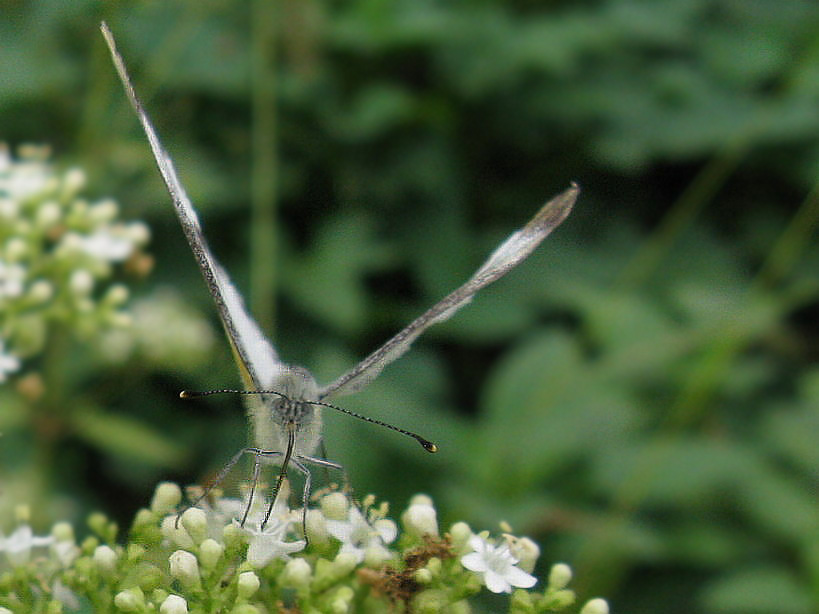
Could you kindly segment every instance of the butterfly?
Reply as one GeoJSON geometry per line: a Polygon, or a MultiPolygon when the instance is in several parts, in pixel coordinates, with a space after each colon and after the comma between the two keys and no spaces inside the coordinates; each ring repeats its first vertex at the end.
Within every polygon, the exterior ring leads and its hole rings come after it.
{"type": "MultiPolygon", "coordinates": [[[[245,307],[242,297],[209,248],[194,208],[178,176],[170,156],[163,147],[151,122],[136,94],[110,29],[103,21],[101,29],[123,87],[148,139],[154,158],[173,203],[184,233],[216,306],[245,386],[247,405],[253,433],[253,446],[238,452],[217,477],[217,484],[244,454],[254,454],[255,462],[253,485],[257,481],[263,457],[276,457],[281,466],[278,481],[268,508],[268,517],[289,465],[294,466],[305,478],[303,498],[305,512],[310,490],[310,473],[305,464],[312,464],[343,470],[340,464],[315,456],[321,440],[321,407],[332,407],[361,419],[384,426],[414,438],[429,452],[437,451],[435,444],[409,431],[334,406],[327,400],[361,391],[389,364],[399,358],[427,328],[448,319],[469,302],[478,291],[503,276],[529,256],[541,242],[567,218],[579,194],[579,187],[575,183],[545,204],[528,223],[501,243],[467,281],[430,308],[346,373],[327,385],[320,386],[307,369],[284,363],[245,307]]],[[[211,393],[182,393],[186,396],[211,393]]],[[[251,506],[248,502],[243,523],[251,506]]]]}

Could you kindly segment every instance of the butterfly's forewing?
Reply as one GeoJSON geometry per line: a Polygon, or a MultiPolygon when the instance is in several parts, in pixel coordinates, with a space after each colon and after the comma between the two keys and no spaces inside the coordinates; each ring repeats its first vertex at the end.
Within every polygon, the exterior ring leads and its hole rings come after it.
{"type": "MultiPolygon", "coordinates": [[[[212,255],[201,229],[196,212],[179,179],[171,159],[164,149],[152,124],[136,95],[123,61],[116,48],[115,40],[104,22],[101,28],[117,71],[132,105],[148,139],[157,165],[172,199],[185,235],[216,305],[246,386],[250,389],[263,390],[275,389],[288,369],[279,359],[277,354],[256,323],[248,313],[241,296],[232,284],[227,274],[212,255]]],[[[274,438],[271,429],[269,410],[259,398],[251,397],[248,401],[254,425],[254,440],[258,446],[269,449],[273,444],[274,438]]]]}
{"type": "Polygon", "coordinates": [[[579,187],[573,183],[569,188],[545,204],[529,223],[513,234],[497,248],[469,280],[425,312],[378,349],[372,353],[351,370],[320,391],[320,398],[350,394],[361,390],[377,377],[384,367],[405,353],[416,338],[432,325],[447,320],[459,309],[468,303],[479,290],[500,278],[525,259],[538,245],[547,236],[566,219],[579,193],[579,187]]]}

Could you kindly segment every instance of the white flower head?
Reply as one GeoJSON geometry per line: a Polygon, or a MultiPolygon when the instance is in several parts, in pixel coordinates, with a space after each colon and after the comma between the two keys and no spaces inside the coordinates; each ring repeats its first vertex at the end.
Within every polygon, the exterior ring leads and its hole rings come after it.
{"type": "Polygon", "coordinates": [[[536,578],[517,567],[518,560],[513,556],[506,541],[499,545],[478,535],[474,535],[469,539],[469,544],[474,551],[461,557],[461,564],[467,569],[482,575],[484,584],[494,593],[511,592],[512,587],[531,588],[537,582],[536,578]]]}
{"type": "Polygon", "coordinates": [[[343,543],[339,553],[349,553],[355,556],[359,563],[364,561],[366,553],[368,559],[379,559],[378,553],[383,554],[388,552],[384,545],[392,542],[397,536],[397,527],[392,520],[382,518],[376,519],[371,523],[367,522],[361,511],[355,506],[350,506],[346,520],[326,520],[327,531],[334,537],[343,543]]]}
{"type": "Polygon", "coordinates": [[[34,536],[33,532],[30,526],[26,524],[22,524],[7,538],[0,537],[0,550],[5,552],[10,564],[14,567],[24,566],[30,560],[32,548],[37,547],[50,545],[56,539],[52,536],[46,536],[40,537],[34,536]]]}
{"type": "MultiPolygon", "coordinates": [[[[292,512],[288,507],[286,501],[288,490],[283,486],[277,496],[270,515],[265,522],[266,509],[253,506],[242,530],[250,536],[247,554],[247,561],[256,569],[262,568],[275,559],[289,560],[290,554],[303,550],[306,546],[306,540],[287,541],[287,537],[300,515],[292,512]]],[[[241,526],[239,522],[234,519],[234,525],[241,526]]]]}
{"type": "Polygon", "coordinates": [[[89,255],[102,261],[115,262],[121,262],[128,258],[132,253],[134,246],[132,241],[122,231],[116,232],[114,228],[97,231],[96,233],[81,238],[80,244],[80,248],[89,255]]]}

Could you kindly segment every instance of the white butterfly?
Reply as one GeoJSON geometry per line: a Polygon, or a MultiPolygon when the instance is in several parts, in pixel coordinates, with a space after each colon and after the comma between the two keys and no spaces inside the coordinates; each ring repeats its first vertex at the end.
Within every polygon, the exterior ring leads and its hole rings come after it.
{"type": "MultiPolygon", "coordinates": [[[[383,368],[406,352],[415,339],[430,326],[446,320],[470,301],[479,290],[500,278],[530,255],[542,240],[566,219],[579,193],[579,187],[574,184],[545,204],[527,224],[504,241],[468,281],[441,300],[345,374],[326,386],[319,386],[308,370],[284,364],[245,307],[242,298],[223,269],[212,255],[201,229],[197,215],[178,177],[171,158],[163,147],[134,90],[110,30],[103,21],[101,28],[123,86],[148,138],[156,163],[172,199],[185,235],[214,300],[238,364],[246,389],[252,393],[265,390],[265,394],[250,394],[247,403],[253,430],[253,447],[239,452],[222,472],[220,478],[247,452],[255,455],[254,485],[259,472],[261,456],[282,456],[278,488],[290,462],[305,476],[305,507],[310,485],[310,475],[304,462],[342,469],[335,463],[313,456],[319,446],[321,421],[320,408],[328,399],[360,391],[379,375],[383,368]]],[[[437,450],[435,445],[415,434],[369,418],[346,412],[413,437],[432,453],[437,450]]]]}

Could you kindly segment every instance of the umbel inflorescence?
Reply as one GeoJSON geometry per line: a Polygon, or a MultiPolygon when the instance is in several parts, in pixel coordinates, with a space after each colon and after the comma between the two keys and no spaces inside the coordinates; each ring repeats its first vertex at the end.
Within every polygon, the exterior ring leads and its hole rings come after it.
{"type": "MultiPolygon", "coordinates": [[[[183,494],[175,484],[163,483],[157,487],[151,506],[138,511],[125,543],[117,543],[117,527],[100,514],[91,515],[88,522],[93,534],[78,544],[68,523],[57,523],[48,536],[35,536],[28,524],[26,507],[17,508],[17,527],[0,541],[0,613],[83,611],[179,614],[188,612],[250,614],[281,612],[325,612],[336,613],[369,612],[470,613],[470,600],[484,590],[509,595],[507,610],[514,613],[576,611],[574,592],[567,588],[572,575],[567,564],[553,564],[545,582],[532,575],[540,548],[530,539],[505,533],[492,538],[487,531],[475,533],[462,521],[441,532],[432,500],[423,494],[414,497],[397,522],[389,517],[388,505],[369,497],[356,506],[342,492],[328,492],[317,497],[317,505],[307,511],[307,540],[302,530],[302,510],[287,507],[285,492],[281,492],[270,518],[263,526],[264,504],[253,507],[243,527],[239,522],[246,502],[216,495],[200,506],[177,512],[183,494]]],[[[609,605],[602,599],[591,599],[579,610],[583,614],[607,614],[609,605]]]]}
{"type": "Polygon", "coordinates": [[[24,361],[43,352],[54,329],[61,328],[87,340],[102,331],[129,324],[130,318],[123,309],[129,293],[124,285],[111,282],[115,267],[130,261],[133,267],[140,267],[139,255],[149,239],[149,230],[143,222],[120,222],[118,205],[110,199],[90,201],[81,195],[85,182],[85,173],[77,167],[61,172],[48,162],[48,148],[28,145],[20,148],[15,159],[4,144],[0,143],[0,384],[23,367],[24,361]]]}

